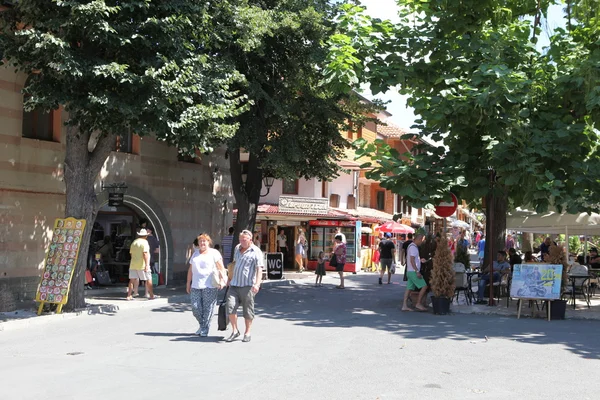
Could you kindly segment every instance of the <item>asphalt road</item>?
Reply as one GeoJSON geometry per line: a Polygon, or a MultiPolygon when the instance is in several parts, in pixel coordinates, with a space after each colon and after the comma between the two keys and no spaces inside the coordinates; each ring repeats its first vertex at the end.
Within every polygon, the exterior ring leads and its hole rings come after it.
{"type": "Polygon", "coordinates": [[[40,326],[0,332],[0,399],[11,399],[263,399],[550,399],[563,398],[598,399],[600,362],[600,321],[520,319],[478,315],[435,316],[431,313],[401,312],[397,308],[404,288],[398,284],[378,286],[374,274],[348,277],[346,290],[335,290],[336,281],[331,275],[325,279],[326,287],[317,288],[308,282],[296,285],[265,288],[257,297],[258,314],[251,343],[224,343],[221,339],[226,333],[216,332],[216,316],[208,339],[191,335],[198,328],[187,304],[173,304],[156,308],[129,309],[112,314],[94,315],[54,321],[40,326]]]}

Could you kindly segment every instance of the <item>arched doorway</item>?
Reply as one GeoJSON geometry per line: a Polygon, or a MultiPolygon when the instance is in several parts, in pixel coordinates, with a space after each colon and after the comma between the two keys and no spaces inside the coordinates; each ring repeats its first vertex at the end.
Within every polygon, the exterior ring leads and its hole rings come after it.
{"type": "Polygon", "coordinates": [[[173,274],[171,267],[173,264],[173,245],[172,234],[166,216],[156,201],[147,193],[141,189],[129,184],[124,194],[122,208],[114,207],[108,210],[108,191],[106,190],[97,194],[98,203],[100,207],[94,226],[98,226],[97,222],[104,217],[104,223],[102,225],[106,234],[115,234],[111,227],[115,226],[115,230],[121,229],[115,224],[122,224],[124,220],[126,225],[131,224],[130,232],[125,232],[125,237],[128,233],[135,240],[136,224],[142,219],[147,220],[160,244],[160,251],[157,259],[160,270],[164,277],[166,285],[173,274]],[[112,222],[105,216],[112,215],[121,216],[121,218],[115,218],[116,222],[112,222]]]}

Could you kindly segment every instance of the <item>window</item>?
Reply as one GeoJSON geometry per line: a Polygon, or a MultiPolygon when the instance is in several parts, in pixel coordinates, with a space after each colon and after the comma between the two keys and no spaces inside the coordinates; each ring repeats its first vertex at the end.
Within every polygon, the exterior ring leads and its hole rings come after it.
{"type": "Polygon", "coordinates": [[[54,140],[53,130],[54,124],[54,112],[45,113],[35,108],[33,111],[23,111],[22,137],[41,140],[50,141],[54,140]]]}
{"type": "Polygon", "coordinates": [[[298,179],[293,180],[287,179],[283,179],[282,182],[283,187],[282,192],[284,194],[298,194],[298,179]]]}
{"type": "Polygon", "coordinates": [[[113,150],[118,152],[125,153],[133,153],[133,135],[130,131],[124,135],[117,136],[113,150]]]}
{"type": "Polygon", "coordinates": [[[384,210],[385,208],[385,191],[381,190],[379,191],[377,191],[377,199],[376,197],[377,205],[377,209],[380,210],[384,210]]]}
{"type": "Polygon", "coordinates": [[[322,183],[321,192],[322,190],[322,198],[326,198],[328,197],[327,192],[327,181],[323,180],[322,183]]]}
{"type": "Polygon", "coordinates": [[[404,197],[398,196],[397,199],[397,211],[395,212],[401,212],[403,215],[403,217],[410,217],[410,216],[412,212],[412,208],[408,203],[407,201],[402,198],[404,197]]]}

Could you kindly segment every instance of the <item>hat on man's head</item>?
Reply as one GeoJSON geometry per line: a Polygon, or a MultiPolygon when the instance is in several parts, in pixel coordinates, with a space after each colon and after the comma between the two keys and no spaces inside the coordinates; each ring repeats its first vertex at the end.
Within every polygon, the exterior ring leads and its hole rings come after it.
{"type": "Polygon", "coordinates": [[[136,234],[139,236],[148,236],[148,233],[146,229],[142,229],[136,234]]]}
{"type": "Polygon", "coordinates": [[[598,253],[598,251],[596,247],[591,247],[593,248],[590,248],[589,252],[594,252],[598,253]]]}
{"type": "Polygon", "coordinates": [[[387,232],[383,235],[387,238],[391,238],[392,236],[393,235],[389,232],[387,232]]]}

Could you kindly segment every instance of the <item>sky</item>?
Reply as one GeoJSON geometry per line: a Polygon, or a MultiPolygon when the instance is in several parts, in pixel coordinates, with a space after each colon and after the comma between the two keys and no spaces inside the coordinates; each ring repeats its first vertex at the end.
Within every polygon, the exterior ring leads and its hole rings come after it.
{"type": "MultiPolygon", "coordinates": [[[[370,99],[377,98],[386,101],[391,101],[387,106],[387,111],[393,115],[389,120],[402,128],[409,130],[413,122],[416,118],[412,109],[406,107],[406,96],[400,95],[397,91],[392,89],[385,93],[373,96],[365,85],[362,95],[370,99]]],[[[372,17],[391,20],[393,22],[398,22],[397,7],[396,0],[361,0],[362,4],[367,8],[367,11],[372,17]]],[[[542,22],[543,32],[538,41],[538,48],[541,49],[549,44],[549,38],[550,34],[555,28],[560,26],[564,27],[564,22],[562,18],[562,6],[552,6],[549,11],[548,20],[542,22]]]]}

